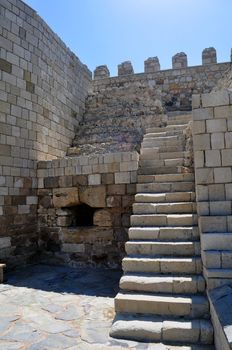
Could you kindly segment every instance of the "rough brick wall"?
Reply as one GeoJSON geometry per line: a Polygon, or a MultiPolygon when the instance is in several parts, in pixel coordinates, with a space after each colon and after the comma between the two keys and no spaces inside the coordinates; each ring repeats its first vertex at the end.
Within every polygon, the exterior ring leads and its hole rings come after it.
{"type": "Polygon", "coordinates": [[[0,5],[0,259],[7,261],[10,255],[12,265],[27,260],[37,250],[37,192],[37,178],[36,169],[38,160],[47,160],[63,156],[71,142],[82,116],[91,78],[91,73],[51,30],[39,16],[29,7],[19,0],[1,0],[0,5]]]}

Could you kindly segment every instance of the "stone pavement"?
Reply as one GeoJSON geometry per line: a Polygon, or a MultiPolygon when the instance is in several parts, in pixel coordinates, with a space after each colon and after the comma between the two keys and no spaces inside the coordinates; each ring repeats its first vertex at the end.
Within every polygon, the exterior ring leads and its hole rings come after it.
{"type": "Polygon", "coordinates": [[[61,349],[74,350],[116,350],[121,349],[168,350],[180,349],[184,350],[195,349],[187,347],[183,348],[165,346],[161,344],[151,344],[114,339],[109,337],[109,332],[114,316],[113,299],[117,292],[121,272],[101,269],[82,268],[76,269],[68,267],[37,265],[22,269],[8,274],[6,283],[0,285],[0,302],[1,306],[0,321],[0,350],[57,350],[61,349]]]}

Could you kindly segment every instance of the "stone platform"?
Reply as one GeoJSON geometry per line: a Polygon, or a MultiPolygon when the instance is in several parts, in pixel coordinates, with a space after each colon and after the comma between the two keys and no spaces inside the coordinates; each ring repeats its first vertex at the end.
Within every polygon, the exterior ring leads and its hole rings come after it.
{"type": "Polygon", "coordinates": [[[114,316],[113,299],[117,292],[121,271],[85,268],[75,269],[68,267],[37,265],[9,273],[6,282],[0,285],[0,301],[1,305],[0,324],[0,350],[57,350],[61,349],[76,350],[109,350],[130,349],[153,350],[194,350],[199,348],[191,347],[171,347],[160,344],[142,343],[123,340],[116,340],[109,337],[109,332],[114,316]]]}

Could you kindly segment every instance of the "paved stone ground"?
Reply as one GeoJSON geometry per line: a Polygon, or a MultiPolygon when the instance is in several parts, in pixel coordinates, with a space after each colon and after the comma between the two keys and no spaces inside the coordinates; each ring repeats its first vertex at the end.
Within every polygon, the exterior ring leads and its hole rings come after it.
{"type": "MultiPolygon", "coordinates": [[[[57,350],[61,349],[74,350],[110,350],[127,349],[156,350],[181,349],[178,347],[171,347],[160,344],[150,344],[121,340],[116,340],[109,337],[109,332],[114,315],[113,299],[117,292],[119,278],[121,273],[117,271],[85,268],[75,269],[64,267],[37,265],[8,274],[6,283],[0,285],[0,303],[1,307],[0,318],[0,350],[57,350]]],[[[191,348],[180,348],[186,350],[191,348]]]]}

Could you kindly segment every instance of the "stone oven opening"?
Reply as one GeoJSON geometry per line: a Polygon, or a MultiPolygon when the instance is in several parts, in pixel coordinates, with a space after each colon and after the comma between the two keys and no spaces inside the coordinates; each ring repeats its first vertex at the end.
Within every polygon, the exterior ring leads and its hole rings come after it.
{"type": "Polygon", "coordinates": [[[71,223],[70,227],[94,226],[93,225],[93,219],[94,213],[97,209],[98,208],[93,208],[86,204],[82,204],[72,207],[69,208],[69,209],[71,213],[71,223]]]}

